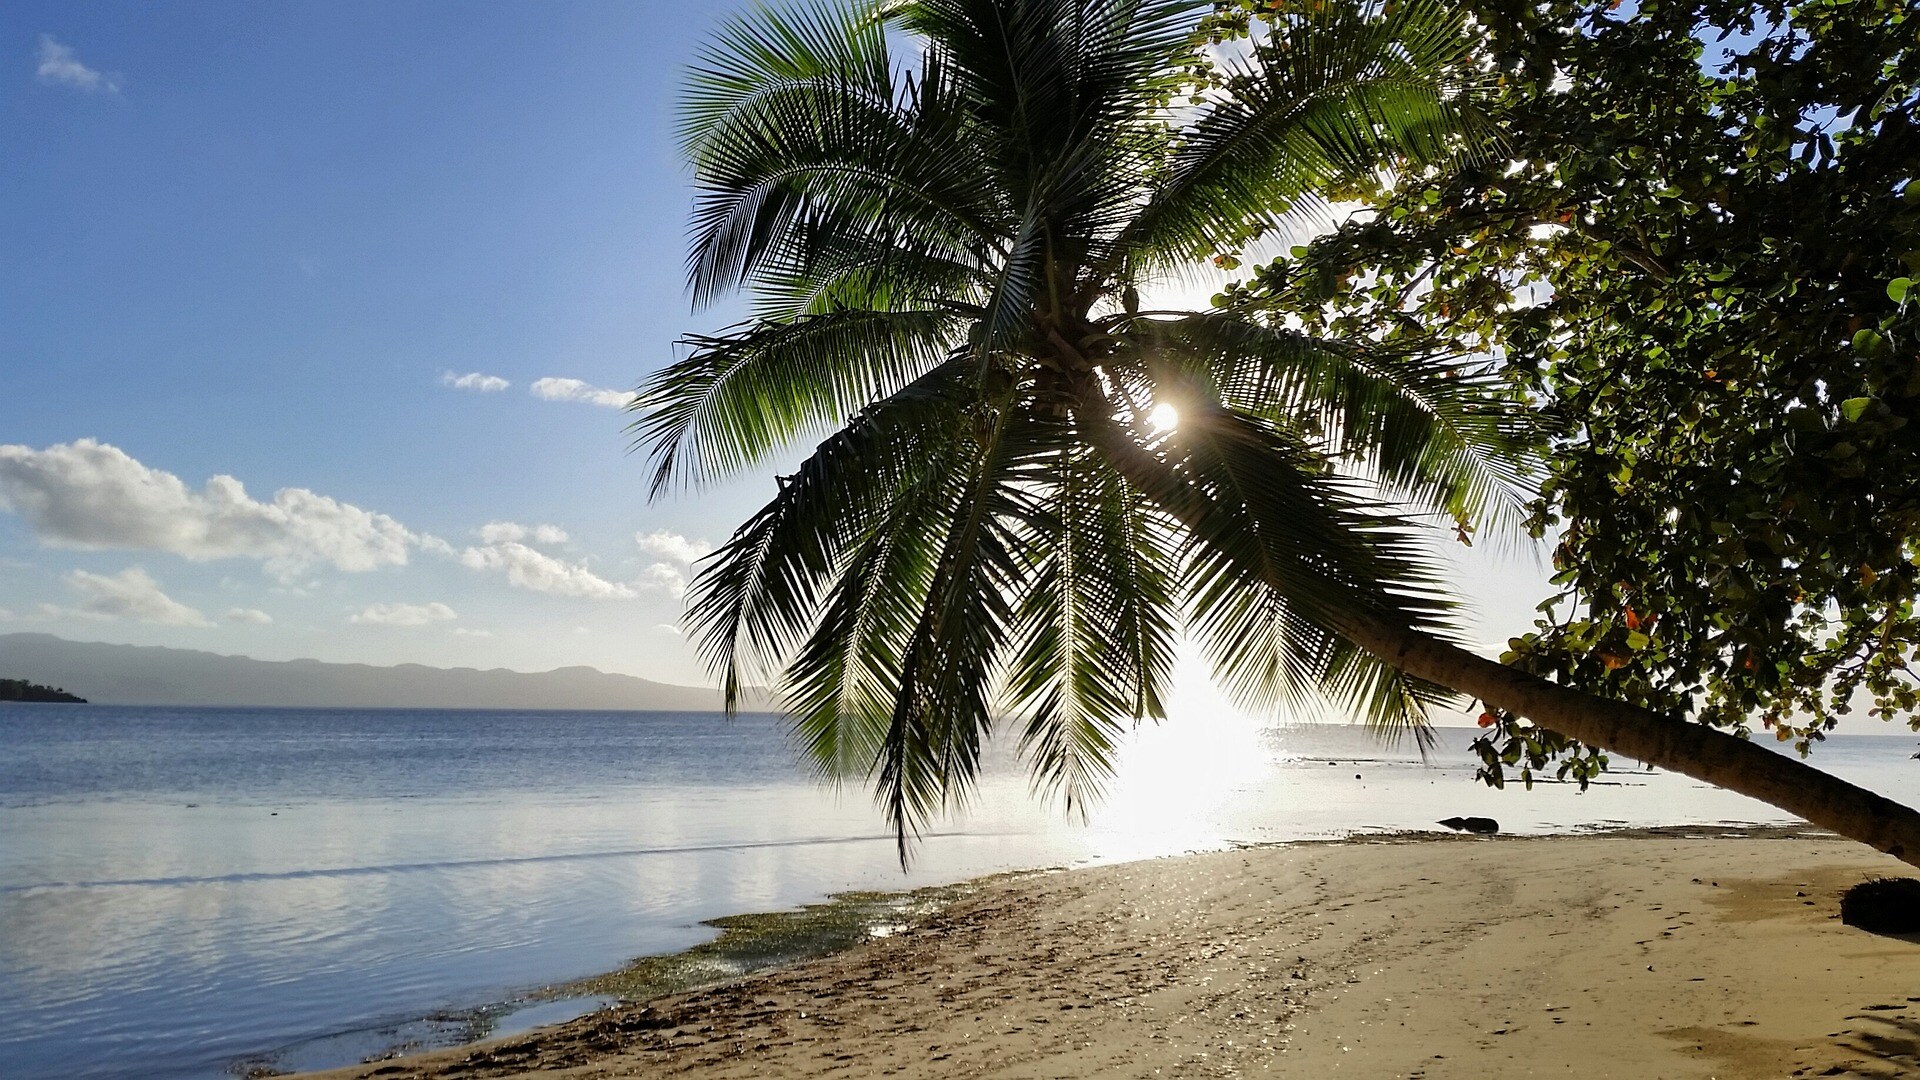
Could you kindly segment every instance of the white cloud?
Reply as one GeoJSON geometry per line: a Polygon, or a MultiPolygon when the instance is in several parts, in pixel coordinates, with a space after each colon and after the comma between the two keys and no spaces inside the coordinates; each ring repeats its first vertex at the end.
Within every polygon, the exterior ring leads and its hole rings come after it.
{"type": "Polygon", "coordinates": [[[582,402],[615,409],[626,408],[634,399],[635,395],[630,391],[613,390],[596,387],[578,379],[551,377],[546,377],[537,380],[530,385],[530,393],[545,400],[582,402]]]}
{"type": "Polygon", "coordinates": [[[40,541],[56,547],[160,551],[196,561],[230,558],[261,559],[270,571],[286,580],[319,563],[354,572],[407,563],[411,546],[453,553],[442,540],[410,531],[394,519],[300,488],[281,488],[268,503],[251,498],[239,479],[216,474],[199,491],[189,489],[175,474],[147,467],[118,448],[89,438],[38,450],[22,445],[0,445],[0,509],[10,509],[26,519],[40,541]]]}
{"type": "Polygon", "coordinates": [[[712,551],[712,547],[704,541],[694,541],[665,529],[648,533],[636,533],[633,539],[643,552],[660,559],[685,565],[691,564],[712,551]]]}
{"type": "Polygon", "coordinates": [[[78,570],[66,574],[65,580],[81,597],[78,608],[69,614],[106,619],[128,618],[155,624],[203,627],[213,625],[202,613],[167,596],[155,581],[141,568],[131,567],[116,575],[109,576],[78,570]]]}
{"type": "Polygon", "coordinates": [[[431,602],[423,605],[400,603],[375,604],[350,617],[347,621],[354,624],[406,627],[420,627],[434,622],[449,621],[457,618],[457,613],[444,603],[431,602]]]}
{"type": "Polygon", "coordinates": [[[633,540],[642,551],[660,560],[648,566],[641,576],[639,583],[642,588],[663,591],[677,596],[685,593],[692,563],[711,552],[711,546],[704,541],[694,541],[665,529],[652,532],[636,533],[633,540]]]}
{"type": "Polygon", "coordinates": [[[651,564],[643,573],[639,583],[645,588],[655,589],[677,595],[683,594],[687,584],[687,577],[681,568],[665,562],[651,564]]]}
{"type": "Polygon", "coordinates": [[[503,570],[511,584],[528,589],[562,596],[601,599],[631,599],[639,594],[634,587],[600,577],[583,564],[569,563],[516,541],[505,541],[481,547],[468,547],[460,556],[463,564],[475,570],[503,570]]]}
{"type": "Polygon", "coordinates": [[[532,541],[539,544],[550,545],[565,544],[569,538],[567,532],[559,526],[548,524],[529,526],[507,521],[496,521],[484,525],[477,530],[478,535],[484,543],[491,544],[532,541]]]}
{"type": "Polygon", "coordinates": [[[479,372],[470,372],[461,375],[449,370],[443,372],[440,380],[443,385],[456,389],[485,393],[504,391],[512,384],[504,378],[479,372]]]}
{"type": "Polygon", "coordinates": [[[481,526],[476,532],[482,541],[488,544],[525,541],[529,531],[526,526],[514,522],[498,521],[481,526]]]}
{"type": "Polygon", "coordinates": [[[78,60],[72,48],[59,43],[49,35],[43,34],[39,37],[37,79],[44,84],[62,86],[86,92],[117,94],[120,89],[119,78],[88,67],[78,60]]]}
{"type": "Polygon", "coordinates": [[[492,631],[483,629],[475,629],[463,627],[455,627],[452,631],[454,635],[482,638],[490,638],[494,636],[492,631]]]}
{"type": "Polygon", "coordinates": [[[228,622],[264,625],[272,623],[273,619],[268,613],[254,608],[236,608],[230,609],[224,613],[223,619],[228,622]]]}
{"type": "Polygon", "coordinates": [[[654,625],[653,629],[660,632],[676,637],[682,636],[682,632],[680,628],[672,624],[664,623],[654,625]]]}
{"type": "Polygon", "coordinates": [[[632,600],[648,593],[664,593],[679,596],[686,588],[686,576],[680,568],[668,563],[655,563],[632,582],[612,580],[595,572],[586,562],[571,562],[530,546],[526,539],[539,543],[556,543],[566,540],[565,532],[554,526],[527,527],[508,522],[494,522],[480,530],[484,544],[465,548],[459,555],[461,563],[474,570],[503,572],[511,585],[559,596],[594,599],[632,600]]]}

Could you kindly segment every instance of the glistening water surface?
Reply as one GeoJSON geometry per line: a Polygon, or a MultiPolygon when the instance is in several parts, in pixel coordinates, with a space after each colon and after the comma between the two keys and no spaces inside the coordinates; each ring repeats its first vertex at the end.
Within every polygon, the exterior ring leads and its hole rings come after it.
{"type": "MultiPolygon", "coordinates": [[[[0,1075],[9,1079],[220,1077],[244,1059],[322,1066],[368,1041],[327,1036],[390,1029],[515,998],[531,989],[613,968],[632,956],[682,949],[712,936],[702,919],[792,906],[847,889],[899,889],[1014,868],[1149,856],[1230,844],[1339,835],[1352,830],[1418,828],[1455,813],[1497,816],[1508,831],[1560,831],[1592,825],[1782,820],[1776,811],[1677,777],[1623,771],[1583,796],[1569,786],[1498,794],[1473,783],[1467,731],[1448,731],[1430,763],[1345,726],[1261,730],[1230,720],[1184,722],[1142,732],[1094,820],[1081,826],[1030,798],[1024,774],[997,760],[979,798],[924,839],[907,874],[864,791],[825,791],[802,771],[775,719],[711,714],[170,709],[0,705],[0,1075]]],[[[1920,797],[1920,762],[1908,763],[1912,737],[1840,737],[1823,748],[1817,762],[1898,798],[1920,797]]]]}

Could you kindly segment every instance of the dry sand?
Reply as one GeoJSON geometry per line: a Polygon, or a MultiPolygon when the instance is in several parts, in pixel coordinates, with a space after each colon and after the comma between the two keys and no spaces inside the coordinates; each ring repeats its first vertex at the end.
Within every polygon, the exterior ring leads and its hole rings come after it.
{"type": "Polygon", "coordinates": [[[720,987],[612,1010],[526,1036],[326,1074],[327,1078],[632,1077],[1151,1077],[1277,1076],[1382,1078],[1920,1076],[1920,942],[1859,932],[1834,919],[1839,891],[1867,876],[1903,873],[1902,865],[1848,841],[1790,836],[1691,838],[1641,835],[1508,839],[1431,839],[1265,847],[1000,880],[916,929],[827,958],[720,987]]]}

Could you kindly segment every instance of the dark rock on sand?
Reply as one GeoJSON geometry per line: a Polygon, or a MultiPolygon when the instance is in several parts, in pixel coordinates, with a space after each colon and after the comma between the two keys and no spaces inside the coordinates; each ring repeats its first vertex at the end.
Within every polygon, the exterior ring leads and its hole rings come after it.
{"type": "Polygon", "coordinates": [[[1499,825],[1495,819],[1469,816],[1470,817],[1449,817],[1436,823],[1451,829],[1478,834],[1493,834],[1499,832],[1499,825]]]}

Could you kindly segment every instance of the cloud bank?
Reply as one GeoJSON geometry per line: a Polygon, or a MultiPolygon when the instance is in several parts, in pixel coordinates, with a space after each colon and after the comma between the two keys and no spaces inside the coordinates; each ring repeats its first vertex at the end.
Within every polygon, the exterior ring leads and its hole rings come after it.
{"type": "Polygon", "coordinates": [[[239,479],[218,474],[194,491],[172,473],[148,467],[116,447],[87,438],[38,450],[22,445],[0,445],[0,509],[9,509],[23,517],[41,542],[54,547],[158,551],[198,562],[240,557],[262,560],[270,571],[285,578],[322,563],[352,573],[407,563],[411,547],[452,553],[443,541],[410,531],[393,518],[300,488],[282,488],[266,503],[250,497],[239,479]]]}

